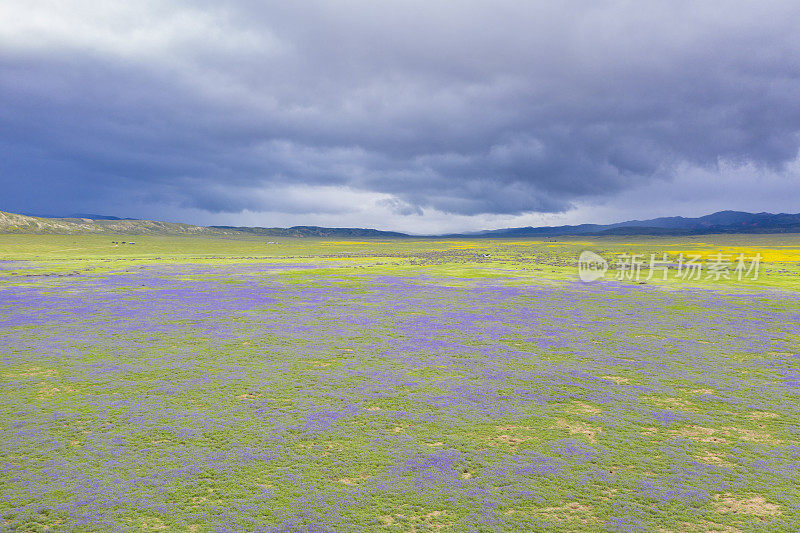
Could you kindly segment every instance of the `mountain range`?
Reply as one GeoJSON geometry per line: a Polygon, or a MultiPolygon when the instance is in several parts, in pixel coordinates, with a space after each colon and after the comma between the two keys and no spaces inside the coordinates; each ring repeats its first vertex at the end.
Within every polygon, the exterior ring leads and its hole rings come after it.
{"type": "MultiPolygon", "coordinates": [[[[276,237],[349,237],[370,238],[413,237],[403,233],[364,228],[333,228],[314,226],[297,226],[286,228],[219,226],[204,226],[156,221],[140,220],[103,215],[75,215],[64,217],[31,216],[0,211],[0,233],[31,234],[98,234],[121,235],[180,235],[219,236],[252,235],[276,237]]],[[[628,221],[605,225],[593,224],[508,228],[460,234],[430,235],[424,237],[489,238],[518,237],[550,237],[576,235],[594,236],[613,235],[691,235],[719,233],[800,233],[800,214],[751,213],[736,211],[722,211],[697,218],[686,218],[680,216],[628,221]]]]}
{"type": "Polygon", "coordinates": [[[689,218],[678,216],[657,218],[646,220],[634,220],[604,225],[593,224],[508,228],[471,233],[470,236],[493,237],[541,236],[546,237],[574,235],[685,235],[727,233],[800,233],[800,214],[792,214],[752,213],[736,211],[722,211],[696,218],[689,218]]]}

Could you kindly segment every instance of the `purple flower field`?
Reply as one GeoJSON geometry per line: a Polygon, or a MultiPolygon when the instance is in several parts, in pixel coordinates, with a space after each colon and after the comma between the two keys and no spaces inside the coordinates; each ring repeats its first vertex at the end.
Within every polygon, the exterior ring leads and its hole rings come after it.
{"type": "Polygon", "coordinates": [[[738,292],[615,283],[544,282],[530,286],[513,279],[319,272],[306,264],[252,262],[248,264],[184,264],[138,266],[105,274],[17,279],[0,285],[0,355],[2,359],[0,449],[0,529],[10,531],[262,531],[266,532],[457,531],[797,531],[800,515],[800,295],[768,289],[738,292]]]}

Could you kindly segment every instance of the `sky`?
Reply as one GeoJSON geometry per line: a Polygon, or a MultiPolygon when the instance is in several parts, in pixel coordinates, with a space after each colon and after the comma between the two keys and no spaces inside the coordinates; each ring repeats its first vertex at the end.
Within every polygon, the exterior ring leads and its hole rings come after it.
{"type": "Polygon", "coordinates": [[[698,216],[725,209],[800,213],[800,3],[795,0],[561,0],[557,2],[528,0],[292,0],[168,0],[3,0],[0,4],[0,210],[47,215],[90,213],[193,223],[264,226],[316,225],[378,228],[422,234],[536,225],[599,223],[677,215],[698,216]]]}

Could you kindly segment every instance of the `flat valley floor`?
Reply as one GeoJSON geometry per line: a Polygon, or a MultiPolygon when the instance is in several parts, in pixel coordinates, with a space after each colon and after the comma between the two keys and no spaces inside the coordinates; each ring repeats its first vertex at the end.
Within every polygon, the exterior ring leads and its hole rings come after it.
{"type": "Polygon", "coordinates": [[[0,527],[1,531],[388,532],[672,531],[677,532],[798,531],[800,511],[800,235],[586,240],[337,241],[268,239],[222,240],[136,236],[134,245],[118,245],[112,236],[16,236],[0,236],[0,527]],[[586,248],[602,254],[757,251],[764,259],[758,280],[635,281],[610,275],[592,284],[576,280],[576,256],[586,248]]]}

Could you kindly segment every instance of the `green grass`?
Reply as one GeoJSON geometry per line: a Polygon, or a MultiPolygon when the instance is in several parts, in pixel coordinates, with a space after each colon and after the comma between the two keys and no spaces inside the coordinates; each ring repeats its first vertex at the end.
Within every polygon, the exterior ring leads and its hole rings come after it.
{"type": "Polygon", "coordinates": [[[796,480],[799,390],[784,383],[796,366],[800,342],[792,317],[800,316],[799,235],[587,238],[488,240],[317,240],[309,239],[0,235],[0,260],[20,262],[0,271],[0,319],[13,318],[32,306],[34,318],[57,312],[56,318],[1,330],[2,366],[0,529],[19,531],[214,531],[220,529],[298,531],[314,523],[336,531],[793,531],[800,518],[800,492],[796,480]],[[586,248],[604,255],[742,249],[764,252],[769,259],[759,280],[622,282],[633,291],[608,292],[577,284],[577,255],[586,248]],[[273,299],[215,314],[220,293],[236,300],[263,289],[273,299]],[[74,309],[97,297],[109,306],[84,316],[74,309]],[[415,321],[427,318],[449,326],[412,334],[415,321]],[[148,328],[127,322],[130,308],[148,315],[148,328]],[[83,524],[75,517],[92,510],[107,520],[83,524]],[[252,265],[298,265],[309,267],[260,271],[252,265]],[[555,475],[537,469],[536,458],[558,467],[555,475]],[[208,300],[178,292],[195,286],[208,300]],[[31,290],[30,300],[13,300],[21,290],[31,290]],[[395,293],[385,287],[394,282],[406,285],[395,293]],[[118,240],[135,241],[135,245],[113,246],[118,240]],[[217,268],[194,272],[193,264],[217,268]],[[532,464],[528,474],[514,468],[532,464]],[[492,328],[514,323],[511,331],[492,328]]]}

